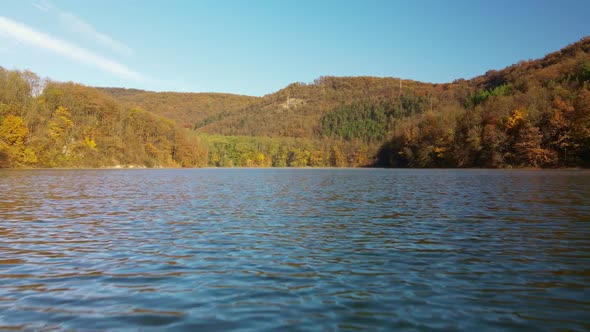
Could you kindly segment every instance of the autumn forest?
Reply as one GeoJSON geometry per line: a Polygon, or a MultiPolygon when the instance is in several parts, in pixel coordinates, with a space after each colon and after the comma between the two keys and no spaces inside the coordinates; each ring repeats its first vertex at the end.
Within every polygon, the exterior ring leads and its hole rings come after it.
{"type": "Polygon", "coordinates": [[[496,168],[519,167],[590,167],[590,37],[586,38],[537,60],[523,61],[501,70],[492,70],[470,80],[458,79],[451,83],[435,84],[396,78],[354,77],[320,77],[310,84],[294,83],[277,92],[260,97],[215,93],[152,92],[132,89],[90,87],[70,82],[62,83],[41,78],[33,72],[8,70],[0,67],[0,168],[84,167],[361,167],[475,167],[496,168]]]}

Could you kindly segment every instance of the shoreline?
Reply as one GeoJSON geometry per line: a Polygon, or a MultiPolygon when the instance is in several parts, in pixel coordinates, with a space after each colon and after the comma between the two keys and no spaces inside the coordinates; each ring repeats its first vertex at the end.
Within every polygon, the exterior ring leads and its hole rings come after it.
{"type": "Polygon", "coordinates": [[[128,167],[118,166],[97,167],[45,167],[35,168],[31,167],[13,168],[0,168],[0,171],[5,170],[195,170],[199,169],[206,170],[222,169],[226,170],[231,169],[253,170],[260,169],[311,170],[317,169],[320,170],[381,170],[498,170],[521,171],[544,171],[549,170],[564,171],[577,171],[590,170],[590,168],[578,167],[551,168],[529,167],[494,168],[479,168],[475,167],[471,168],[420,168],[416,167],[400,168],[372,167],[271,167],[223,167],[209,166],[189,168],[177,167],[149,167],[132,165],[128,167]]]}

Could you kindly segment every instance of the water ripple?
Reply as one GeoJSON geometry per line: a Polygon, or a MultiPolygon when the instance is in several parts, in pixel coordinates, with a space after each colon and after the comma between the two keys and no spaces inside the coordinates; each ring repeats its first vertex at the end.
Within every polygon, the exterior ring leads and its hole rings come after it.
{"type": "Polygon", "coordinates": [[[590,329],[590,171],[384,170],[334,170],[255,169],[203,170],[1,170],[0,180],[0,330],[256,330],[520,330],[541,331],[590,329]]]}

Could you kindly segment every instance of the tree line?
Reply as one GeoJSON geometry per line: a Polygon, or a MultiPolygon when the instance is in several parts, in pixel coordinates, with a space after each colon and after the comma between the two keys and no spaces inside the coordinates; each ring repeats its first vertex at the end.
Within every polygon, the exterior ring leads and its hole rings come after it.
{"type": "Polygon", "coordinates": [[[349,142],[340,140],[328,139],[308,139],[283,137],[279,138],[244,136],[228,136],[203,134],[199,136],[202,143],[208,148],[209,166],[216,167],[363,167],[372,165],[376,160],[368,158],[376,154],[375,148],[359,140],[349,142]]]}

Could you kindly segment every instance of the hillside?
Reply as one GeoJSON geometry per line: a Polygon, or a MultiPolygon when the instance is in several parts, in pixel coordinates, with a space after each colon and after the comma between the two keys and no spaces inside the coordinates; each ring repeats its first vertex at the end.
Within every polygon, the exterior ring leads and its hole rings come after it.
{"type": "Polygon", "coordinates": [[[590,38],[587,37],[539,60],[523,61],[499,71],[493,70],[471,80],[460,80],[453,83],[450,88],[461,93],[453,97],[447,95],[444,102],[448,104],[455,99],[456,106],[443,109],[436,106],[432,111],[402,119],[397,124],[391,139],[381,148],[377,164],[384,166],[405,167],[540,167],[590,166],[590,38]]]}
{"type": "Polygon", "coordinates": [[[34,73],[1,70],[0,79],[0,163],[11,166],[46,166],[85,165],[91,152],[100,158],[98,164],[131,163],[153,166],[173,165],[248,166],[361,166],[376,165],[388,167],[577,167],[590,165],[590,38],[585,38],[541,59],[523,61],[500,70],[493,70],[469,80],[460,79],[444,84],[433,84],[395,78],[358,77],[321,77],[310,84],[294,83],[281,90],[263,97],[254,97],[209,93],[159,93],[130,89],[86,87],[70,83],[49,83],[43,87],[34,73]],[[56,120],[65,115],[73,124],[73,128],[65,119],[61,123],[67,130],[56,129],[56,120]],[[181,154],[189,145],[192,149],[188,157],[181,154]],[[88,151],[83,149],[92,145],[97,144],[88,151]],[[70,113],[57,112],[63,108],[70,113]]]}
{"type": "MultiPolygon", "coordinates": [[[[399,79],[389,78],[363,77],[321,77],[311,84],[295,83],[275,93],[264,96],[241,111],[230,114],[216,121],[211,121],[206,125],[196,127],[201,131],[214,134],[231,135],[247,135],[277,137],[303,137],[308,138],[317,137],[320,122],[323,115],[333,110],[339,106],[365,99],[386,101],[395,99],[399,92],[399,79]]],[[[407,80],[402,81],[404,91],[426,95],[432,85],[407,80]]]]}
{"type": "MultiPolygon", "coordinates": [[[[400,79],[394,78],[360,77],[321,77],[310,84],[294,83],[274,93],[261,97],[256,97],[216,93],[194,93],[154,92],[134,89],[114,88],[96,88],[124,105],[141,108],[173,120],[185,127],[190,127],[207,134],[282,137],[303,137],[310,138],[317,137],[317,126],[322,116],[339,106],[362,100],[396,100],[400,90],[400,79]]],[[[441,91],[445,85],[424,83],[408,80],[401,80],[405,99],[429,96],[435,91],[441,91]]]]}
{"type": "Polygon", "coordinates": [[[42,82],[37,75],[31,72],[8,71],[0,67],[0,167],[104,167],[123,166],[146,167],[162,167],[181,166],[185,167],[204,166],[207,162],[207,151],[198,141],[195,135],[180,127],[170,120],[149,112],[136,108],[126,107],[97,89],[72,83],[42,82]]]}
{"type": "Polygon", "coordinates": [[[188,93],[166,92],[153,92],[134,89],[116,88],[96,88],[128,107],[138,107],[175,121],[180,125],[187,128],[192,128],[195,124],[203,121],[206,119],[214,119],[221,114],[230,114],[243,109],[260,98],[255,97],[220,93],[188,93]]]}
{"type": "Polygon", "coordinates": [[[205,125],[196,127],[197,131],[212,134],[275,137],[292,137],[310,140],[332,140],[341,144],[356,144],[346,155],[349,165],[359,165],[350,154],[368,153],[361,160],[373,160],[376,165],[395,167],[541,167],[589,166],[590,162],[590,38],[585,38],[541,59],[523,61],[501,70],[491,70],[482,75],[469,80],[461,79],[445,84],[433,84],[402,80],[391,78],[357,77],[323,77],[310,84],[295,83],[273,94],[267,95],[240,111],[210,121],[205,125]],[[380,146],[378,154],[371,155],[380,146]]]}

